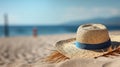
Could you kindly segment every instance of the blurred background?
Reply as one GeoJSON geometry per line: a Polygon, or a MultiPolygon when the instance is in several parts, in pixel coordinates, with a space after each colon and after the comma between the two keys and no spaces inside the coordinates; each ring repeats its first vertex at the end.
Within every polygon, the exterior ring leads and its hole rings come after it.
{"type": "Polygon", "coordinates": [[[75,33],[79,25],[87,23],[101,23],[106,25],[110,31],[119,30],[120,30],[120,0],[0,0],[0,37],[9,36],[32,36],[33,34],[44,35],[60,34],[67,33],[75,33]]]}

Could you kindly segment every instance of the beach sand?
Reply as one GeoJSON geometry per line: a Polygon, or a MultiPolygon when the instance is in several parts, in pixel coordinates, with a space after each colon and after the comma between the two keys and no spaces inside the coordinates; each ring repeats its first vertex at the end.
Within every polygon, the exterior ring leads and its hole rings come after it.
{"type": "MultiPolygon", "coordinates": [[[[63,34],[53,35],[49,35],[39,36],[35,38],[36,37],[28,36],[11,37],[5,38],[6,37],[1,37],[0,40],[0,67],[120,67],[119,61],[120,63],[120,58],[119,56],[113,59],[114,58],[109,58],[101,57],[97,59],[81,59],[83,58],[75,59],[66,60],[63,62],[50,64],[46,63],[43,62],[43,59],[48,56],[51,52],[55,50],[54,46],[57,41],[66,39],[73,38],[75,37],[75,33],[70,33],[72,34],[63,34]]],[[[111,31],[110,34],[115,35],[120,35],[120,32],[118,31],[111,31]]]]}

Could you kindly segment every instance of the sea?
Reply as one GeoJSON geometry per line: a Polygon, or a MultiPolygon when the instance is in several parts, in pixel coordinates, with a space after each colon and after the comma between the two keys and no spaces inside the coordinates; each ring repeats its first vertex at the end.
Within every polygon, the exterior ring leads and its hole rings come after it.
{"type": "MultiPolygon", "coordinates": [[[[10,26],[8,27],[9,31],[8,29],[9,33],[8,32],[9,36],[32,36],[33,34],[33,30],[36,29],[37,29],[37,33],[39,36],[44,35],[48,35],[59,34],[63,34],[74,33],[78,30],[76,29],[80,26],[67,26],[61,25],[63,26],[59,25],[61,26],[57,25],[59,26],[10,26]]],[[[120,30],[120,26],[107,26],[108,30],[111,31],[116,30],[120,30]]],[[[5,36],[4,33],[4,26],[0,26],[0,37],[4,37],[5,36]]]]}

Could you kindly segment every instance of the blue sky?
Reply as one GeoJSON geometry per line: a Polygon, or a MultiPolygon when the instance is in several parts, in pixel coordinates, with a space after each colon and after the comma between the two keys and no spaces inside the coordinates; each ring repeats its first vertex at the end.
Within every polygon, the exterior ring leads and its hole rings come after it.
{"type": "Polygon", "coordinates": [[[9,17],[9,24],[12,25],[55,25],[60,24],[71,21],[78,20],[84,20],[89,19],[102,17],[105,18],[116,16],[120,16],[120,0],[0,0],[0,25],[3,25],[4,20],[3,17],[4,13],[8,13],[9,17]]]}

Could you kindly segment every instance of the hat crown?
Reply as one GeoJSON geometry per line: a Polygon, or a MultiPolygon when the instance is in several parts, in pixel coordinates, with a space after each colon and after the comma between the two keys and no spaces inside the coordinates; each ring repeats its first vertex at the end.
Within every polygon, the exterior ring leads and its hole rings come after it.
{"type": "Polygon", "coordinates": [[[109,40],[109,35],[106,27],[102,24],[85,24],[83,25],[82,25],[78,28],[76,37],[76,41],[81,43],[92,44],[97,44],[105,42],[109,40]]]}

